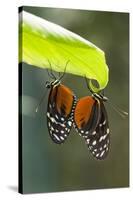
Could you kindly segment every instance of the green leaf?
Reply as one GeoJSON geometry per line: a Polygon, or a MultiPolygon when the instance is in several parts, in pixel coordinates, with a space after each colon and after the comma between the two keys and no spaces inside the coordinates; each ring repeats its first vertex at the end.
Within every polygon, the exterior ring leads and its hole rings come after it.
{"type": "Polygon", "coordinates": [[[105,56],[103,51],[90,42],[86,40],[78,35],[60,26],[55,24],[33,15],[24,11],[20,15],[20,35],[19,33],[20,39],[20,47],[19,56],[20,62],[25,62],[34,66],[44,68],[50,68],[50,61],[53,70],[60,72],[64,72],[66,63],[68,62],[65,73],[70,73],[91,79],[97,80],[98,84],[99,84],[99,88],[94,87],[91,83],[90,86],[95,92],[105,88],[108,82],[108,67],[105,60],[105,56]]]}

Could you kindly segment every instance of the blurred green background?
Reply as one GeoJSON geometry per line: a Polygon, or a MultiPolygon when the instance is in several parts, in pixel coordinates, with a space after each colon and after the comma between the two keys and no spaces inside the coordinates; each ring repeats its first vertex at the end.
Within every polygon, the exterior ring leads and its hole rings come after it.
{"type": "MultiPolygon", "coordinates": [[[[22,131],[23,141],[23,181],[24,193],[33,193],[62,191],[87,189],[102,188],[127,187],[129,184],[129,122],[128,117],[124,119],[115,112],[107,102],[106,107],[108,115],[111,135],[111,146],[108,158],[102,161],[98,161],[92,157],[85,144],[83,139],[73,129],[65,143],[61,145],[54,144],[51,140],[47,129],[46,118],[48,92],[41,107],[37,113],[35,113],[36,106],[37,106],[42,95],[46,90],[45,83],[49,78],[46,71],[23,63],[22,70],[22,118],[23,127],[22,131]]],[[[105,90],[105,95],[109,98],[112,103],[128,112],[129,100],[129,13],[89,11],[66,9],[44,8],[38,7],[29,7],[25,6],[24,10],[60,25],[76,33],[95,44],[104,51],[105,51],[107,63],[110,71],[109,83],[105,90]]],[[[74,91],[78,98],[85,96],[90,95],[83,78],[69,74],[65,74],[62,83],[69,87],[74,91]]]]}

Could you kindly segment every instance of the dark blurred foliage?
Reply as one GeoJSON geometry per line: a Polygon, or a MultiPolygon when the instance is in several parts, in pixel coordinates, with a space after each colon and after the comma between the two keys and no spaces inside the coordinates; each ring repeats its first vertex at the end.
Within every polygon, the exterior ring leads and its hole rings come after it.
{"type": "MultiPolygon", "coordinates": [[[[101,188],[127,187],[129,183],[129,123],[128,116],[124,119],[111,108],[110,103],[106,103],[106,108],[108,113],[111,136],[111,146],[109,156],[103,161],[98,161],[92,157],[85,144],[83,139],[73,129],[66,142],[62,145],[54,144],[51,140],[48,133],[46,122],[46,116],[48,92],[37,114],[35,113],[35,109],[39,102],[41,96],[46,90],[45,83],[49,78],[45,70],[30,66],[24,63],[22,77],[23,75],[23,97],[22,95],[23,108],[22,112],[23,116],[23,127],[22,131],[23,137],[23,179],[24,193],[47,192],[101,188]]],[[[110,102],[128,112],[129,98],[129,14],[127,13],[106,12],[63,9],[31,7],[24,7],[24,10],[46,19],[62,26],[76,33],[95,44],[105,52],[107,64],[108,64],[110,72],[110,77],[108,85],[105,91],[106,96],[108,96],[110,102]]],[[[88,95],[90,95],[83,78],[77,76],[66,74],[63,79],[62,82],[74,91],[78,98],[88,95]]]]}

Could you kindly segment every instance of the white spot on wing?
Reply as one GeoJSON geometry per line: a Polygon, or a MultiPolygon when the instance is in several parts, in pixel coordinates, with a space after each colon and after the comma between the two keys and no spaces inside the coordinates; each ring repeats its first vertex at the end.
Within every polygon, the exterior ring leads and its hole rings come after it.
{"type": "Polygon", "coordinates": [[[61,133],[64,133],[63,129],[62,131],[61,129],[61,133]]]}
{"type": "Polygon", "coordinates": [[[67,137],[67,134],[64,134],[64,137],[67,137]]]}
{"type": "Polygon", "coordinates": [[[100,152],[102,149],[102,147],[100,147],[100,152]]]}
{"type": "Polygon", "coordinates": [[[59,141],[60,141],[60,138],[55,134],[53,134],[54,137],[59,141]]]}
{"type": "Polygon", "coordinates": [[[100,155],[101,158],[104,154],[105,152],[105,151],[104,149],[100,155]]]}
{"type": "Polygon", "coordinates": [[[90,139],[85,140],[87,141],[87,145],[88,143],[89,145],[90,139]]]}
{"type": "Polygon", "coordinates": [[[58,117],[56,113],[55,117],[58,119],[58,117]]]}
{"type": "Polygon", "coordinates": [[[96,131],[94,131],[93,130],[92,135],[95,135],[96,133],[96,131]]]}
{"type": "Polygon", "coordinates": [[[64,121],[64,119],[65,118],[61,117],[61,121],[64,121]]]}
{"type": "Polygon", "coordinates": [[[99,140],[99,142],[101,142],[103,138],[103,136],[101,136],[99,140]]]}
{"type": "Polygon", "coordinates": [[[104,126],[106,123],[106,119],[103,123],[104,126]]]}
{"type": "Polygon", "coordinates": [[[97,158],[99,155],[99,153],[97,153],[96,156],[97,158]]]}
{"type": "Polygon", "coordinates": [[[85,134],[88,134],[89,132],[90,131],[86,131],[85,134]]]}
{"type": "Polygon", "coordinates": [[[50,118],[50,114],[51,113],[47,112],[47,117],[50,118]]]}
{"type": "Polygon", "coordinates": [[[72,124],[72,122],[70,121],[68,121],[68,125],[71,126],[72,124]]]}
{"type": "Polygon", "coordinates": [[[62,136],[60,136],[60,139],[64,140],[64,137],[62,136]]]}
{"type": "Polygon", "coordinates": [[[106,138],[107,136],[107,134],[106,134],[102,136],[101,136],[99,140],[99,142],[100,142],[106,138]]]}
{"type": "Polygon", "coordinates": [[[56,123],[56,120],[52,117],[49,119],[54,123],[56,123]]]}
{"type": "Polygon", "coordinates": [[[60,123],[59,122],[60,126],[65,127],[65,124],[60,123]]]}
{"type": "Polygon", "coordinates": [[[107,135],[106,133],[103,137],[103,141],[107,136],[107,135]]]}
{"type": "Polygon", "coordinates": [[[54,129],[51,125],[51,130],[54,131],[54,129]]]}
{"type": "Polygon", "coordinates": [[[107,134],[109,134],[109,128],[107,128],[107,134]]]}
{"type": "Polygon", "coordinates": [[[92,144],[92,145],[96,145],[96,140],[94,140],[92,144]]]}

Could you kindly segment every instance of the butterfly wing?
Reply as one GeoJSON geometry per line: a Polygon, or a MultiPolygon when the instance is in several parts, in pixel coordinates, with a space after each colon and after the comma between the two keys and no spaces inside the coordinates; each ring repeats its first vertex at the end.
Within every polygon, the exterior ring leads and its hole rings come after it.
{"type": "Polygon", "coordinates": [[[88,147],[88,148],[95,158],[102,160],[103,159],[107,156],[109,148],[110,139],[109,138],[109,131],[108,120],[106,110],[102,100],[96,99],[90,96],[82,98],[77,102],[77,104],[75,109],[74,118],[74,125],[78,133],[82,136],[83,136],[88,147]]]}
{"type": "Polygon", "coordinates": [[[78,102],[77,102],[74,114],[74,126],[76,130],[81,136],[85,136],[94,131],[96,128],[99,122],[100,116],[100,102],[95,100],[93,97],[89,96],[81,98],[78,102]]]}
{"type": "Polygon", "coordinates": [[[110,143],[110,139],[109,128],[108,119],[105,107],[103,103],[104,102],[100,102],[100,105],[101,113],[99,122],[95,130],[95,131],[89,133],[87,137],[85,137],[86,145],[87,143],[88,148],[95,158],[99,159],[100,160],[105,159],[108,154],[110,143]]]}
{"type": "Polygon", "coordinates": [[[59,85],[54,87],[54,85],[51,89],[48,100],[47,115],[47,122],[49,133],[51,137],[51,138],[55,143],[59,144],[63,143],[68,136],[70,131],[72,127],[73,117],[74,108],[76,103],[76,98],[71,90],[65,86],[61,84],[59,85]]]}

